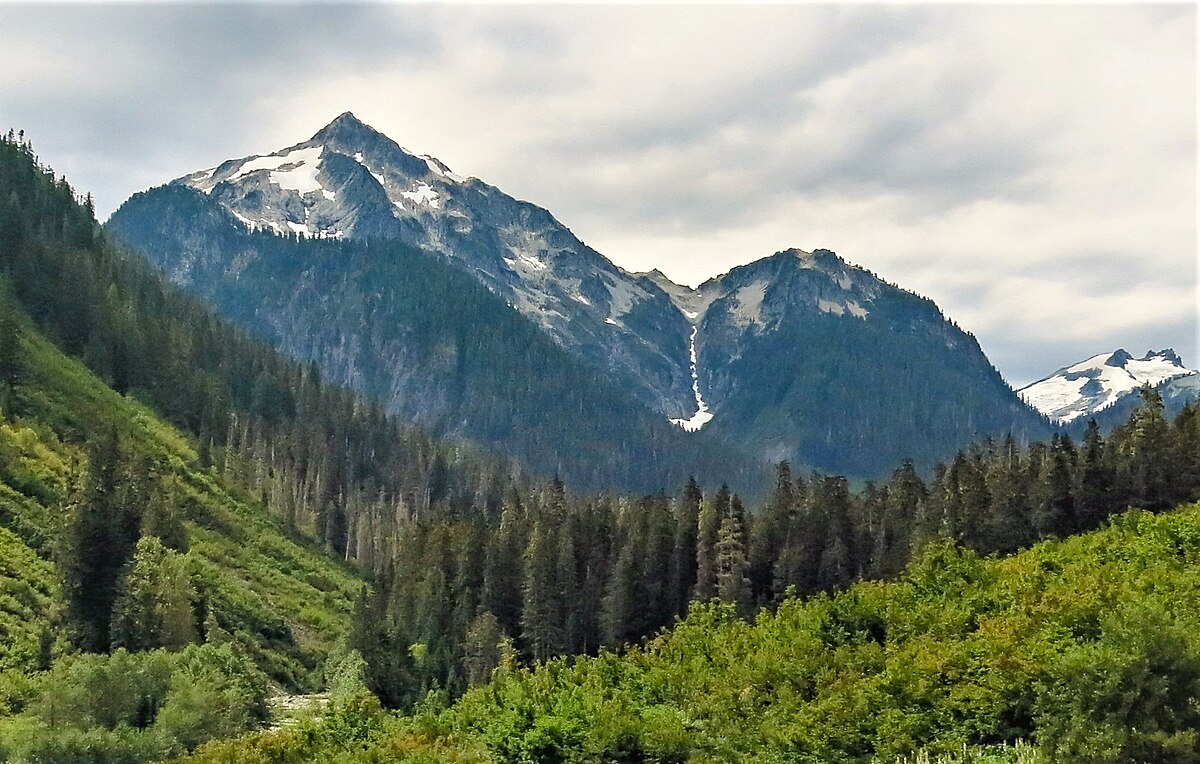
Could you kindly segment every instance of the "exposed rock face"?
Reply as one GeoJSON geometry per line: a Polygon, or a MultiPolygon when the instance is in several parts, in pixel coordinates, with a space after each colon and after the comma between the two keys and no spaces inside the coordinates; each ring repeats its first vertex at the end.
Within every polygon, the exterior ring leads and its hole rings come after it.
{"type": "Polygon", "coordinates": [[[780,252],[692,288],[672,283],[662,272],[628,273],[585,245],[548,212],[474,178],[459,176],[438,160],[410,152],[346,113],[304,142],[271,154],[227,161],[132,198],[110,220],[109,228],[138,247],[177,281],[291,352],[320,362],[333,377],[380,398],[423,424],[535,455],[540,466],[599,460],[594,450],[607,441],[614,461],[639,458],[683,469],[685,450],[749,455],[740,465],[787,458],[801,465],[866,477],[880,475],[910,457],[925,467],[981,435],[1041,436],[1050,427],[1008,388],[972,338],[945,319],[933,303],[881,280],[826,250],[780,252]],[[526,319],[534,335],[495,314],[464,276],[526,319]],[[424,260],[398,256],[384,242],[421,249],[450,267],[441,275],[424,260]],[[414,307],[450,282],[458,284],[443,298],[463,305],[448,311],[414,307]],[[550,367],[512,360],[534,352],[555,359],[550,367]],[[443,323],[440,336],[427,325],[432,313],[443,323]],[[414,278],[424,279],[421,293],[411,291],[414,278]]]}

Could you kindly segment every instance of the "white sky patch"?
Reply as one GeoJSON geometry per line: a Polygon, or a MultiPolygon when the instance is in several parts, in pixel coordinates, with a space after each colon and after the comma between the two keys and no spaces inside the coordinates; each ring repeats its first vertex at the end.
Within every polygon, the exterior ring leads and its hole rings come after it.
{"type": "Polygon", "coordinates": [[[299,6],[282,15],[231,5],[15,4],[0,4],[0,73],[7,122],[32,137],[40,157],[83,191],[93,192],[102,219],[130,195],[200,167],[309,134],[339,112],[350,109],[381,132],[550,210],[587,243],[632,272],[657,268],[689,285],[788,247],[824,247],[934,301],[978,340],[1009,381],[1021,384],[1103,348],[1176,346],[1187,359],[1197,358],[1196,9],[1195,4],[634,6],[365,6],[331,17],[323,7],[299,6]]]}

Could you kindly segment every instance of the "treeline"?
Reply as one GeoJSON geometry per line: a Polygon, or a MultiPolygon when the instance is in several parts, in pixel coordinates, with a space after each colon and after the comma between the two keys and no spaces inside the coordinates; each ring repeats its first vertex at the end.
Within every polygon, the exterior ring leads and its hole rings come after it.
{"type": "MultiPolygon", "coordinates": [[[[21,307],[54,344],[79,359],[118,392],[138,398],[196,438],[203,466],[212,466],[251,491],[295,527],[320,539],[334,554],[375,568],[394,555],[390,543],[403,523],[431,512],[498,512],[506,488],[524,478],[518,467],[505,458],[427,435],[341,387],[324,383],[316,367],[290,361],[265,343],[248,338],[200,303],[179,292],[137,255],[127,253],[109,241],[95,221],[89,198],[79,199],[65,180],[39,164],[30,144],[11,132],[0,140],[0,271],[21,307]]],[[[18,380],[20,358],[9,356],[2,363],[8,389],[18,380]]],[[[16,347],[13,331],[5,331],[7,347],[16,347]]]]}
{"type": "Polygon", "coordinates": [[[454,695],[512,660],[542,661],[558,655],[595,654],[600,647],[634,643],[672,624],[695,601],[722,600],[744,615],[787,597],[841,589],[859,580],[895,577],[927,545],[945,539],[984,554],[1013,552],[1046,538],[1059,538],[1096,529],[1112,514],[1130,507],[1159,509],[1200,498],[1200,405],[1191,404],[1171,423],[1165,420],[1157,393],[1146,389],[1142,406],[1106,439],[1093,424],[1079,446],[1064,434],[1021,449],[1013,439],[982,442],[960,453],[926,481],[906,462],[885,482],[852,493],[846,478],[826,475],[794,476],[786,463],[779,465],[775,487],[767,503],[752,515],[726,487],[704,493],[693,480],[677,497],[653,496],[639,500],[568,496],[558,481],[531,492],[511,491],[497,520],[477,515],[433,514],[406,526],[393,561],[380,575],[378,586],[359,603],[351,642],[368,660],[368,686],[389,706],[406,706],[436,687],[454,695]]]}

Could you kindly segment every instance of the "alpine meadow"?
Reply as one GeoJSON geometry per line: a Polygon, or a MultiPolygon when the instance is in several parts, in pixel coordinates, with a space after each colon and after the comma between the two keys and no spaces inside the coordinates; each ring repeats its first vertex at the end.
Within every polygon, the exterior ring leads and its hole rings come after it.
{"type": "Polygon", "coordinates": [[[963,6],[915,5],[635,6],[240,3],[236,4],[0,4],[0,763],[27,764],[706,764],[1200,764],[1200,385],[1196,221],[1196,8],[1192,5],[963,6]]]}

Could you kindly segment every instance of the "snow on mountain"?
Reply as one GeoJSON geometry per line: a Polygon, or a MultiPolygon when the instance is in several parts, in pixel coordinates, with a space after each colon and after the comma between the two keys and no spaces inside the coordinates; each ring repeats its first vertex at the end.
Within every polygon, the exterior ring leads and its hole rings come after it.
{"type": "Polygon", "coordinates": [[[1020,389],[1018,393],[1032,406],[1055,421],[1065,424],[1110,407],[1126,396],[1133,394],[1144,386],[1157,387],[1169,381],[1185,377],[1200,379],[1200,373],[1186,368],[1174,350],[1148,351],[1143,358],[1134,358],[1123,348],[1111,353],[1102,353],[1068,367],[1057,370],[1054,374],[1020,389]]]}
{"type": "Polygon", "coordinates": [[[268,154],[236,159],[174,181],[208,194],[248,227],[315,238],[396,238],[443,255],[458,263],[520,312],[538,324],[562,346],[619,375],[642,401],[672,417],[690,410],[693,399],[687,352],[689,323],[657,284],[625,271],[585,245],[546,210],[514,198],[477,179],[457,175],[436,158],[412,153],[347,112],[300,144],[268,154]]]}

